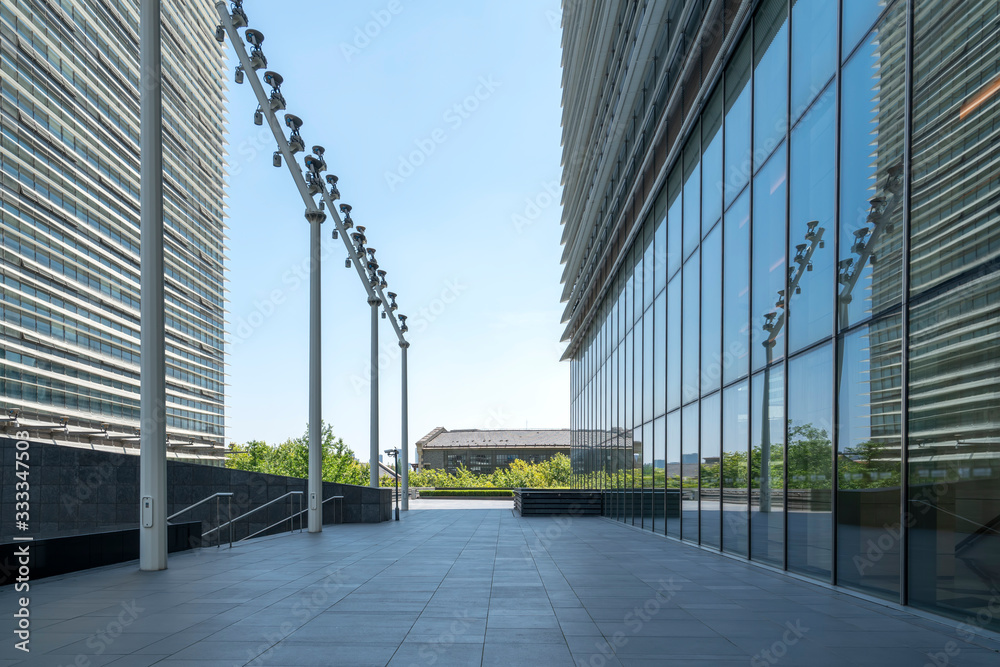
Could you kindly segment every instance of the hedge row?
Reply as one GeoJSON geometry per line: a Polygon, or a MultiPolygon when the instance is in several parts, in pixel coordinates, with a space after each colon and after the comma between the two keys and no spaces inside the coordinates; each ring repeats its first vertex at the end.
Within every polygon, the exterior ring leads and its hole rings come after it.
{"type": "Polygon", "coordinates": [[[421,498],[448,497],[513,497],[513,491],[500,489],[451,489],[447,490],[422,490],[418,493],[421,498]]]}

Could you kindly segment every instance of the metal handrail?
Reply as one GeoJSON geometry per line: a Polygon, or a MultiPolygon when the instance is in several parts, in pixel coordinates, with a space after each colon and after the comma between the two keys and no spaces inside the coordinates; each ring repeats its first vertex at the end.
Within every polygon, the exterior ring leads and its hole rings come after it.
{"type": "MultiPolygon", "coordinates": [[[[327,497],[322,502],[322,506],[329,502],[333,500],[343,500],[344,496],[340,495],[327,497]]],[[[301,510],[292,516],[299,517],[308,512],[307,508],[306,510],[301,510]]],[[[300,517],[300,527],[302,521],[300,517]]],[[[342,511],[341,513],[341,521],[342,519],[342,511]]]]}
{"type": "MultiPolygon", "coordinates": [[[[247,517],[273,504],[292,496],[298,496],[299,514],[301,513],[303,491],[291,491],[243,514],[237,517],[231,518],[224,524],[220,523],[217,527],[210,530],[203,534],[203,537],[220,530],[228,525],[230,536],[230,548],[232,548],[233,541],[232,536],[232,525],[237,521],[247,517]]],[[[248,539],[268,530],[286,521],[290,522],[290,526],[289,533],[295,529],[292,520],[297,514],[293,514],[288,517],[277,522],[255,533],[237,541],[238,542],[248,539]]],[[[302,521],[300,518],[299,525],[299,530],[302,531],[302,521]]]]}
{"type": "Polygon", "coordinates": [[[167,517],[168,522],[180,515],[210,500],[222,497],[231,497],[235,494],[231,492],[219,492],[205,498],[167,517]]]}
{"type": "MultiPolygon", "coordinates": [[[[217,528],[212,530],[217,530],[221,524],[220,505],[220,498],[227,497],[227,517],[232,517],[232,509],[231,505],[233,492],[218,492],[197,502],[175,513],[167,518],[168,523],[173,519],[204,503],[214,499],[216,500],[216,518],[217,528]]],[[[202,539],[209,533],[202,533],[202,539]]],[[[217,539],[217,549],[220,545],[219,539],[217,539]]],[[[233,538],[230,534],[230,544],[233,538]]],[[[214,531],[207,531],[210,533],[214,531]]]]}

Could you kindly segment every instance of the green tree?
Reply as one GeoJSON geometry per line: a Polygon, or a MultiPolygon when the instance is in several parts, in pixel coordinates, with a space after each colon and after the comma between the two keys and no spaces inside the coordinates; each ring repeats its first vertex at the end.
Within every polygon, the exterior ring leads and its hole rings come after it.
{"type": "MultiPolygon", "coordinates": [[[[231,453],[226,462],[227,468],[300,478],[308,478],[309,438],[307,426],[303,436],[288,439],[277,446],[272,446],[263,441],[253,440],[243,444],[232,443],[231,453]]],[[[322,475],[323,481],[365,485],[369,482],[369,465],[357,462],[352,450],[339,438],[334,435],[332,426],[323,422],[321,426],[322,475]]]]}

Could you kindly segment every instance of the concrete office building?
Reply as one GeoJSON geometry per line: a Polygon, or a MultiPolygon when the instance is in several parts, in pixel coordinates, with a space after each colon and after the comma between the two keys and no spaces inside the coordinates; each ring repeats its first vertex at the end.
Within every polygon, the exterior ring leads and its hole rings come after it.
{"type": "Polygon", "coordinates": [[[574,484],[603,489],[605,514],[631,525],[867,595],[1000,631],[995,598],[1000,582],[1000,214],[1000,3],[966,0],[697,0],[668,2],[564,3],[564,281],[566,358],[571,359],[574,484]],[[632,430],[631,446],[608,434],[632,430]]]}
{"type": "MultiPolygon", "coordinates": [[[[0,405],[9,421],[0,427],[31,431],[33,436],[67,443],[137,452],[139,417],[139,4],[137,0],[18,0],[0,5],[0,126],[0,405]]],[[[225,57],[211,30],[217,21],[211,3],[168,0],[163,3],[164,125],[164,181],[166,296],[167,425],[170,455],[219,461],[223,453],[225,276],[224,171],[225,57]]]]}

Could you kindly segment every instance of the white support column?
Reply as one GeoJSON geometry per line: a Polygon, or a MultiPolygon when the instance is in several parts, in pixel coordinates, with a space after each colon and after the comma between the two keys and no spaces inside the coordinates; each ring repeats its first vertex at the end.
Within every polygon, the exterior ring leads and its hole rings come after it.
{"type": "Polygon", "coordinates": [[[371,309],[371,393],[370,399],[371,407],[370,440],[370,486],[376,489],[379,485],[379,422],[378,343],[378,326],[380,299],[374,296],[367,299],[371,309]]]}
{"type": "Polygon", "coordinates": [[[404,341],[399,344],[402,351],[402,368],[401,383],[402,387],[401,408],[401,444],[400,448],[401,454],[401,482],[402,486],[401,507],[403,511],[408,511],[408,495],[409,487],[408,472],[409,468],[408,455],[408,402],[407,357],[409,342],[404,341]]]}
{"type": "Polygon", "coordinates": [[[310,319],[309,342],[309,451],[308,474],[308,532],[317,533],[322,531],[322,503],[323,499],[322,474],[321,358],[321,224],[325,216],[321,213],[307,212],[310,230],[310,319]]]}
{"type": "Polygon", "coordinates": [[[142,0],[140,10],[140,208],[141,212],[140,231],[141,284],[140,325],[141,364],[140,369],[140,569],[145,572],[167,569],[167,517],[165,382],[164,274],[163,228],[161,38],[161,0],[142,0]]]}

